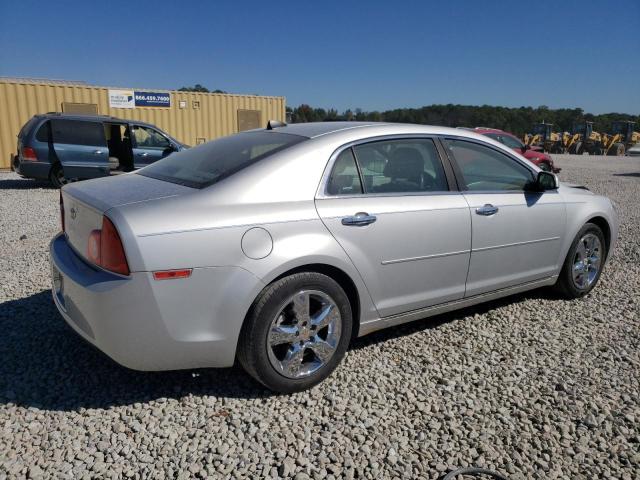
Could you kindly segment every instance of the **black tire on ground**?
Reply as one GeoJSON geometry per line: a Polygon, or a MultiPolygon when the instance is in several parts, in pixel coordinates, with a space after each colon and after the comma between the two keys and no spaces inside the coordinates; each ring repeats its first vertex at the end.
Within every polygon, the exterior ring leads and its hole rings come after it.
{"type": "Polygon", "coordinates": [[[290,393],[308,389],[319,383],[329,376],[341,361],[349,345],[353,323],[351,306],[348,297],[338,283],[328,276],[313,272],[301,272],[281,279],[267,286],[256,299],[249,312],[241,330],[237,353],[238,360],[248,374],[271,390],[282,393],[290,393]],[[302,289],[322,292],[330,297],[338,308],[341,318],[341,333],[334,352],[325,365],[309,375],[301,378],[288,378],[275,369],[269,358],[268,336],[273,319],[278,315],[283,303],[302,289]]]}
{"type": "Polygon", "coordinates": [[[586,223],[577,234],[565,259],[561,272],[555,285],[555,290],[566,298],[571,299],[579,298],[584,296],[588,293],[597,285],[606,261],[607,253],[605,238],[603,233],[599,226],[592,223],[586,223]],[[598,237],[601,246],[600,257],[600,265],[595,277],[590,285],[584,288],[579,288],[574,281],[573,275],[574,273],[574,265],[580,240],[587,234],[592,234],[598,237]]]}
{"type": "Polygon", "coordinates": [[[574,151],[573,153],[577,155],[582,155],[584,151],[582,142],[577,142],[574,146],[574,151]]]}
{"type": "Polygon", "coordinates": [[[63,169],[60,163],[55,163],[52,167],[49,174],[49,179],[52,184],[55,188],[60,188],[69,182],[64,175],[63,169]]]}
{"type": "Polygon", "coordinates": [[[601,146],[598,146],[594,147],[592,154],[595,155],[601,155],[603,154],[603,150],[601,146]]]}
{"type": "Polygon", "coordinates": [[[17,155],[13,157],[11,166],[11,170],[13,171],[17,171],[19,167],[19,159],[17,155]]]}
{"type": "Polygon", "coordinates": [[[620,156],[624,156],[625,154],[625,145],[622,143],[615,143],[610,150],[610,155],[620,156]]]}

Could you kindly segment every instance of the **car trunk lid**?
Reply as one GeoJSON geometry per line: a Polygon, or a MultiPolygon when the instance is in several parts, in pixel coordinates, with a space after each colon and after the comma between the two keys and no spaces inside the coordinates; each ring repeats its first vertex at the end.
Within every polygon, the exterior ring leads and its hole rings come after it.
{"type": "Polygon", "coordinates": [[[64,209],[64,221],[66,236],[71,245],[78,254],[87,259],[87,247],[91,231],[101,229],[103,215],[113,208],[134,203],[146,202],[191,193],[197,190],[184,186],[170,183],[134,174],[128,174],[115,177],[97,179],[74,183],[65,186],[61,192],[64,209]]]}

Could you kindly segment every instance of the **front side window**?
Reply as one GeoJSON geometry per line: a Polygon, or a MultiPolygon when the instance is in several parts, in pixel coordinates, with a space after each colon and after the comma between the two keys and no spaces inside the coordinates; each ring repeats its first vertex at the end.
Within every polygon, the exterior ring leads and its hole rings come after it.
{"type": "Polygon", "coordinates": [[[102,123],[74,120],[67,120],[55,119],[51,121],[51,132],[53,143],[76,145],[93,146],[102,146],[106,145],[104,130],[102,123]]]}
{"type": "Polygon", "coordinates": [[[443,167],[434,143],[431,139],[401,139],[375,142],[359,145],[353,148],[360,170],[364,184],[364,193],[413,193],[447,191],[448,185],[443,167]]]}
{"type": "Polygon", "coordinates": [[[265,131],[246,132],[226,137],[175,153],[160,160],[138,171],[142,175],[195,188],[204,188],[232,175],[237,172],[267,157],[303,141],[308,138],[302,136],[265,131]]]}
{"type": "Polygon", "coordinates": [[[514,159],[489,147],[468,141],[448,139],[446,143],[456,162],[463,176],[463,182],[467,189],[473,191],[485,191],[506,190],[521,191],[526,189],[534,179],[531,171],[514,159]]]}
{"type": "Polygon", "coordinates": [[[146,148],[163,150],[170,147],[170,141],[156,130],[151,128],[138,125],[132,125],[132,130],[134,139],[138,148],[146,148]]]}

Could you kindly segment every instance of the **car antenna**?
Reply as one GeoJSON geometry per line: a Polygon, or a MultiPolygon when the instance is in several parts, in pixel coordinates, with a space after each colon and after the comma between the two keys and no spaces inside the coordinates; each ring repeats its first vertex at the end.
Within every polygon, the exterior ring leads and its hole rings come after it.
{"type": "Polygon", "coordinates": [[[281,121],[273,120],[269,120],[267,126],[266,130],[273,130],[274,128],[283,127],[287,126],[287,123],[281,121]]]}

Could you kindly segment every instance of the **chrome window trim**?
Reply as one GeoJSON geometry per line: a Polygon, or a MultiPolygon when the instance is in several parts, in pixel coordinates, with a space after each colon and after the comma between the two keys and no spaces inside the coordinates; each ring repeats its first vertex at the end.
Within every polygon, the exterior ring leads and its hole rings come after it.
{"type": "MultiPolygon", "coordinates": [[[[442,154],[438,147],[438,135],[430,134],[421,134],[398,134],[374,136],[356,140],[346,143],[337,148],[331,155],[323,173],[320,183],[315,196],[316,199],[372,198],[379,197],[390,197],[423,196],[461,194],[462,192],[458,190],[453,190],[449,180],[446,174],[446,168],[445,163],[448,159],[442,158],[442,154]],[[364,193],[364,185],[361,185],[363,194],[332,195],[327,192],[329,179],[335,163],[339,155],[344,151],[351,148],[369,143],[374,143],[384,141],[402,140],[403,139],[428,140],[433,141],[435,149],[442,166],[448,186],[448,190],[427,192],[396,192],[374,193],[364,193]]],[[[359,172],[360,167],[354,152],[354,158],[359,172]]]]}

